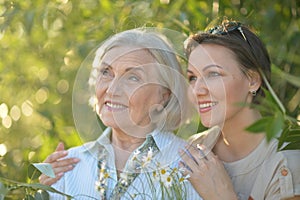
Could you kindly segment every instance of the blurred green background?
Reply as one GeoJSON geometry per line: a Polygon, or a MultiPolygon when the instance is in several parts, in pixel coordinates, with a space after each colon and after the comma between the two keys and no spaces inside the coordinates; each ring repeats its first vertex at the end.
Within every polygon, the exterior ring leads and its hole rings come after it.
{"type": "Polygon", "coordinates": [[[123,30],[144,26],[168,28],[188,34],[202,30],[214,19],[220,16],[225,16],[236,19],[250,25],[255,29],[267,46],[275,69],[273,75],[272,86],[285,106],[289,115],[299,119],[300,85],[299,81],[300,73],[300,0],[266,0],[262,1],[228,0],[151,0],[144,1],[122,0],[18,0],[14,1],[0,0],[0,176],[20,181],[26,181],[28,163],[42,162],[55,148],[59,141],[64,141],[66,148],[82,143],[74,125],[72,113],[72,89],[76,73],[81,63],[91,50],[107,37],[123,30]]]}

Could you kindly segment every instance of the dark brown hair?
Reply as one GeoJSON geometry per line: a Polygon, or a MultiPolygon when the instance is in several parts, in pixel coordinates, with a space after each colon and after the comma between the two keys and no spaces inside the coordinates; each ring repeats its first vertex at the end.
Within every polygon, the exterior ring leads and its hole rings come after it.
{"type": "MultiPolygon", "coordinates": [[[[214,44],[222,46],[232,51],[235,56],[237,60],[241,65],[241,71],[247,75],[248,77],[251,76],[251,71],[257,72],[261,77],[262,83],[261,87],[266,88],[266,85],[263,80],[261,72],[262,74],[263,72],[269,82],[270,80],[270,75],[271,71],[270,66],[271,65],[269,55],[263,42],[247,27],[238,22],[225,20],[222,24],[211,29],[205,32],[201,32],[190,36],[185,42],[185,53],[188,58],[193,50],[200,44],[214,44]]],[[[253,103],[259,103],[259,98],[264,97],[264,92],[260,87],[257,91],[257,95],[253,99],[253,103]]]]}

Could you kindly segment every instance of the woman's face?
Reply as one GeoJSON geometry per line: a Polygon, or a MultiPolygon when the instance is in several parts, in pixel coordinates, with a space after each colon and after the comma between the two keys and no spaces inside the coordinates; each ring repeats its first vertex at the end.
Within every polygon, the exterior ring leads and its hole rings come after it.
{"type": "Polygon", "coordinates": [[[96,94],[98,101],[98,114],[105,125],[114,128],[121,129],[125,132],[129,133],[149,131],[153,124],[151,123],[150,113],[160,105],[163,104],[164,98],[165,88],[161,86],[157,80],[158,74],[158,64],[148,51],[143,49],[135,50],[129,47],[114,47],[105,54],[101,62],[100,71],[96,86],[96,94]]]}
{"type": "Polygon", "coordinates": [[[234,120],[241,117],[245,117],[242,113],[245,108],[240,103],[251,102],[251,98],[249,94],[249,88],[250,82],[246,75],[242,73],[240,66],[234,56],[233,52],[226,48],[219,45],[211,44],[203,44],[196,47],[192,52],[189,58],[189,64],[187,74],[190,85],[189,96],[195,104],[199,113],[202,124],[207,127],[218,125],[222,127],[229,120],[234,120]]]}

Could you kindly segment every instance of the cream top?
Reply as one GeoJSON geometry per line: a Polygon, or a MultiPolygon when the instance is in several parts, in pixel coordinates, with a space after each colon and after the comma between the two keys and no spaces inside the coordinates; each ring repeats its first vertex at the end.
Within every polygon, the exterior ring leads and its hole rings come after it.
{"type": "MultiPolygon", "coordinates": [[[[251,153],[242,159],[237,161],[228,163],[223,162],[226,169],[232,181],[235,191],[238,196],[239,200],[246,200],[250,199],[259,200],[270,200],[285,199],[296,195],[300,195],[300,150],[293,150],[277,151],[278,140],[274,139],[269,143],[264,139],[251,153]]],[[[219,136],[218,129],[215,127],[203,133],[197,134],[197,139],[193,138],[193,142],[201,143],[209,145],[209,149],[213,149],[212,148],[219,136]]]]}

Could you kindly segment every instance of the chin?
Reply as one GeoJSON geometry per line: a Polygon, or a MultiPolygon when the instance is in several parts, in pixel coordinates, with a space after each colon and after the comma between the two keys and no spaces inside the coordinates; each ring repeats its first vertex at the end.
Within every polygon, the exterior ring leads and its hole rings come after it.
{"type": "Polygon", "coordinates": [[[207,121],[201,120],[201,124],[205,127],[208,128],[210,128],[214,126],[218,125],[220,124],[214,121],[209,120],[211,121],[207,121]]]}

